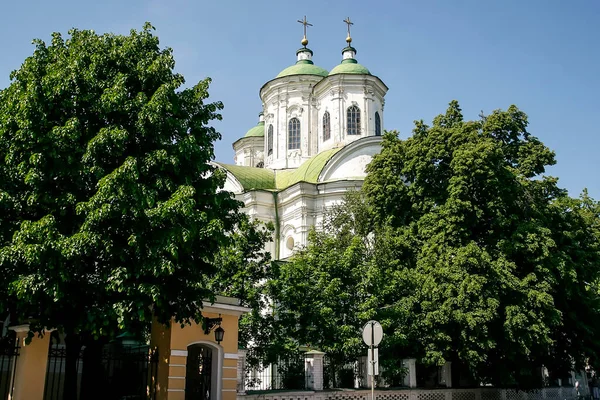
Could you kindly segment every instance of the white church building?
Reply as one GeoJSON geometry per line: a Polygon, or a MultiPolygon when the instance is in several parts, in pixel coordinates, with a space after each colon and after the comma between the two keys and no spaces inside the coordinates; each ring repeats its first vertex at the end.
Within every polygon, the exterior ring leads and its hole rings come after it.
{"type": "MultiPolygon", "coordinates": [[[[306,28],[307,22],[304,18],[305,33],[295,64],[284,69],[274,78],[263,85],[259,93],[262,103],[258,124],[232,144],[235,152],[234,164],[216,163],[218,167],[228,171],[224,189],[233,192],[244,205],[244,211],[256,219],[272,222],[275,226],[274,239],[268,249],[274,259],[284,259],[290,256],[296,247],[306,245],[310,228],[321,223],[325,209],[341,201],[348,190],[360,188],[365,176],[365,168],[375,154],[379,153],[384,119],[384,98],[388,89],[381,79],[374,75],[356,60],[357,50],[351,46],[352,39],[348,28],[347,46],[342,50],[342,62],[329,71],[314,64],[312,60],[313,52],[307,47],[306,28]]],[[[349,18],[346,22],[350,28],[349,18]]]]}

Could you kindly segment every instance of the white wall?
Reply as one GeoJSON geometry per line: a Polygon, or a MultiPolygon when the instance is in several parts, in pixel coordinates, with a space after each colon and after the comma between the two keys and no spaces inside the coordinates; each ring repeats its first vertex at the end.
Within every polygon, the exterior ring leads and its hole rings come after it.
{"type": "Polygon", "coordinates": [[[273,125],[274,131],[273,156],[265,156],[265,167],[274,169],[297,168],[304,161],[324,150],[345,145],[361,138],[375,135],[375,112],[379,113],[383,131],[384,111],[384,97],[388,89],[379,78],[368,75],[336,75],[323,78],[316,76],[300,76],[279,78],[267,83],[261,90],[265,123],[264,154],[268,154],[267,143],[269,125],[273,125]],[[288,121],[295,116],[301,123],[301,148],[297,150],[288,150],[288,121]],[[347,135],[347,109],[354,104],[361,110],[361,124],[360,135],[347,135]],[[331,124],[331,138],[323,143],[323,125],[322,121],[325,111],[330,112],[331,124]]]}
{"type": "MultiPolygon", "coordinates": [[[[253,191],[237,194],[236,198],[244,203],[244,211],[252,217],[262,221],[276,223],[276,217],[279,216],[279,259],[290,257],[297,248],[306,246],[309,231],[312,226],[319,228],[322,223],[325,210],[336,204],[341,203],[347,190],[358,190],[362,185],[362,180],[348,180],[319,184],[300,182],[276,194],[277,202],[277,214],[275,210],[275,199],[272,192],[264,191],[253,191]],[[293,241],[293,248],[288,248],[288,242],[293,241]]],[[[275,259],[277,254],[276,243],[272,242],[265,247],[275,259]]],[[[230,185],[227,189],[235,189],[234,185],[230,185]]]]}
{"type": "Polygon", "coordinates": [[[362,178],[366,177],[366,167],[371,161],[374,155],[378,154],[381,150],[381,136],[373,136],[364,138],[359,141],[354,141],[352,146],[348,146],[340,150],[324,167],[319,177],[319,181],[324,182],[333,180],[362,178]]]}
{"type": "Polygon", "coordinates": [[[264,140],[263,137],[244,137],[235,142],[233,146],[235,152],[234,161],[235,165],[244,166],[255,167],[264,160],[264,148],[263,144],[264,140]]]}
{"type": "Polygon", "coordinates": [[[319,152],[328,149],[345,145],[361,138],[375,135],[375,112],[379,113],[383,129],[383,113],[384,97],[387,89],[379,79],[371,76],[357,75],[335,75],[326,78],[317,85],[314,90],[314,95],[316,99],[317,131],[316,144],[319,152]],[[361,112],[361,121],[360,135],[347,135],[347,109],[353,105],[357,106],[361,112]],[[323,116],[327,110],[330,114],[331,122],[331,139],[323,142],[323,116]]]}
{"type": "Polygon", "coordinates": [[[236,193],[236,198],[244,203],[244,211],[253,218],[278,225],[279,229],[279,238],[277,243],[269,243],[267,250],[271,252],[272,256],[282,259],[289,257],[297,248],[306,246],[309,232],[312,226],[320,228],[323,221],[323,217],[326,210],[334,205],[342,202],[347,191],[360,189],[366,174],[365,169],[372,157],[380,151],[381,137],[372,136],[355,142],[336,153],[329,161],[322,170],[317,184],[302,182],[297,183],[277,193],[266,191],[250,191],[246,192],[232,174],[228,173],[224,189],[236,193]]]}
{"type": "Polygon", "coordinates": [[[273,125],[274,132],[273,155],[265,157],[265,167],[273,169],[296,168],[303,162],[316,153],[310,144],[310,138],[313,127],[312,115],[311,111],[313,100],[312,90],[315,84],[320,81],[323,77],[304,75],[279,78],[266,84],[261,91],[261,98],[263,102],[263,110],[265,121],[265,126],[264,153],[267,154],[267,138],[269,125],[273,125]],[[288,150],[288,121],[294,117],[299,119],[301,126],[301,142],[300,149],[294,150],[288,150]]]}

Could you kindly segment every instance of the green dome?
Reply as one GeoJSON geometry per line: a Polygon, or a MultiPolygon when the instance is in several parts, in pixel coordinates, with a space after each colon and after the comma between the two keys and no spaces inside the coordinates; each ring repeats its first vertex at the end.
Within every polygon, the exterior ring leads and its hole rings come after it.
{"type": "Polygon", "coordinates": [[[312,60],[298,60],[296,64],[286,68],[277,75],[277,78],[294,75],[315,75],[323,77],[326,77],[328,74],[327,70],[324,69],[313,64],[312,60]]]}
{"type": "Polygon", "coordinates": [[[345,59],[338,65],[332,69],[329,73],[329,75],[340,74],[355,74],[370,75],[370,71],[364,66],[360,64],[354,59],[345,59]]]}
{"type": "Polygon", "coordinates": [[[264,137],[265,124],[264,121],[260,121],[257,126],[254,127],[247,131],[247,133],[243,136],[246,137],[264,137]]]}

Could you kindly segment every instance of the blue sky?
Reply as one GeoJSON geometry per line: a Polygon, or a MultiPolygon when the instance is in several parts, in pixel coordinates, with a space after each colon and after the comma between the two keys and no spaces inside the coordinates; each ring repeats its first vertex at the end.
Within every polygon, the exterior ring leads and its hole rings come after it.
{"type": "Polygon", "coordinates": [[[126,34],[131,28],[140,29],[146,20],[155,26],[162,45],[173,48],[179,71],[190,85],[207,76],[212,77],[211,97],[224,103],[223,121],[215,124],[224,137],[216,146],[216,156],[219,161],[233,162],[231,143],[256,124],[261,105],[258,93],[261,86],[295,61],[295,52],[302,37],[302,26],[296,22],[305,15],[313,25],[308,35],[316,64],[329,70],[339,63],[346,33],[343,19],[348,16],[355,22],[352,33],[358,60],[389,86],[385,109],[385,130],[398,129],[403,137],[409,137],[415,119],[429,120],[444,111],[449,100],[458,99],[467,118],[476,118],[479,113],[515,104],[529,115],[531,132],[556,152],[558,164],[547,172],[560,178],[559,184],[575,196],[586,186],[593,197],[600,199],[600,181],[596,175],[600,168],[600,124],[595,120],[600,111],[600,0],[518,0],[484,1],[479,0],[293,1],[105,0],[40,0],[18,1],[5,0],[1,6],[0,41],[0,89],[9,85],[8,75],[34,50],[30,40],[37,38],[49,41],[51,31],[67,32],[71,27],[126,34]]]}

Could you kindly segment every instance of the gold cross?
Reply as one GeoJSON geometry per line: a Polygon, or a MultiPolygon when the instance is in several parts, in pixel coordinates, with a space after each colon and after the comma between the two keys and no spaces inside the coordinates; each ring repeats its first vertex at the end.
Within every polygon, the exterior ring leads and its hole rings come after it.
{"type": "Polygon", "coordinates": [[[307,26],[314,26],[308,22],[306,18],[306,16],[305,15],[303,20],[298,20],[299,23],[303,24],[304,28],[304,38],[306,38],[307,28],[307,26]]]}
{"type": "Polygon", "coordinates": [[[348,37],[352,36],[350,34],[350,26],[354,24],[355,23],[351,22],[349,17],[342,21],[347,24],[348,33],[348,37]]]}

